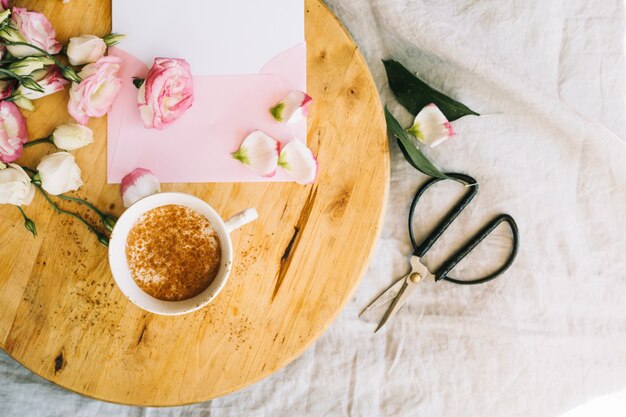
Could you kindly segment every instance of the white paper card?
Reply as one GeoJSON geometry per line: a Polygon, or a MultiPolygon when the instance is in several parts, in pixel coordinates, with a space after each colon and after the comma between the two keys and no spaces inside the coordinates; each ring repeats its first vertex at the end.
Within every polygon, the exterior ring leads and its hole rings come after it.
{"type": "Polygon", "coordinates": [[[290,0],[178,0],[174,2],[170,0],[112,0],[113,32],[128,35],[119,46],[145,62],[151,68],[154,57],[182,57],[189,62],[195,75],[237,75],[258,74],[266,63],[281,52],[304,42],[304,1],[290,0]]]}

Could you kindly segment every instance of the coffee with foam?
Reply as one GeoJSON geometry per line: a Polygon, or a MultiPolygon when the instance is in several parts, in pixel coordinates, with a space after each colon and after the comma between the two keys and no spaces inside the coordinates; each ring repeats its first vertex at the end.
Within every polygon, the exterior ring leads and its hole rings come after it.
{"type": "Polygon", "coordinates": [[[218,274],[221,266],[221,247],[219,237],[208,219],[200,213],[188,207],[177,205],[166,205],[151,210],[143,214],[129,232],[126,244],[126,258],[132,277],[140,288],[149,295],[163,301],[179,301],[192,298],[206,290],[218,274]]]}

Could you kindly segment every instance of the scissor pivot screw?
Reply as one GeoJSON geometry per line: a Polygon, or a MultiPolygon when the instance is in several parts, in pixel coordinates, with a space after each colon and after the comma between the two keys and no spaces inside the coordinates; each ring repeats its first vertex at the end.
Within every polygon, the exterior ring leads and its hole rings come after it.
{"type": "Polygon", "coordinates": [[[412,273],[409,278],[412,283],[417,284],[421,279],[421,275],[418,273],[412,273]]]}

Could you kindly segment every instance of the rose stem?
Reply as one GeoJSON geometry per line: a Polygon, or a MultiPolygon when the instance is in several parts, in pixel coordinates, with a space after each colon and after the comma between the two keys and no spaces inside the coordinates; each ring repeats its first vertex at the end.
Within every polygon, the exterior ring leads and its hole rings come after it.
{"type": "Polygon", "coordinates": [[[36,145],[42,143],[53,143],[51,139],[51,137],[46,137],[44,138],[43,138],[35,140],[28,142],[23,145],[24,148],[36,145]]]}
{"type": "Polygon", "coordinates": [[[56,196],[67,201],[72,201],[85,206],[89,208],[95,212],[99,217],[104,225],[107,229],[111,230],[117,220],[117,218],[113,216],[105,214],[92,204],[85,200],[80,198],[59,194],[61,195],[56,196]]]}
{"type": "Polygon", "coordinates": [[[56,203],[52,201],[49,195],[43,190],[39,184],[33,183],[36,188],[44,197],[57,213],[64,214],[68,215],[77,219],[83,223],[98,239],[101,244],[105,246],[108,246],[109,239],[105,236],[98,232],[92,225],[87,222],[84,218],[77,214],[63,209],[59,207],[56,203]]]}
{"type": "Polygon", "coordinates": [[[20,205],[15,206],[18,208],[24,220],[24,224],[25,228],[35,236],[37,235],[36,226],[35,228],[35,223],[29,218],[28,217],[20,205]]]}
{"type": "Polygon", "coordinates": [[[80,83],[81,79],[75,72],[73,69],[68,67],[64,65],[59,61],[51,54],[45,50],[34,45],[24,42],[0,42],[0,45],[9,46],[26,46],[32,48],[41,52],[53,60],[56,65],[60,68],[64,76],[67,70],[71,76],[69,79],[72,81],[80,83]]]}

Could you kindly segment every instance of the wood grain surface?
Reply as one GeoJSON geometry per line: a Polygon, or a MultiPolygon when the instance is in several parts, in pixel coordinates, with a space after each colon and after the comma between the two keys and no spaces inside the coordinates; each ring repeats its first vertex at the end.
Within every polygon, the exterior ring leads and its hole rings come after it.
{"type": "MultiPolygon", "coordinates": [[[[66,388],[98,399],[127,404],[161,406],[200,402],[232,392],[273,373],[303,352],[334,320],[358,284],[380,232],[389,182],[389,151],[382,110],[377,91],[362,55],[341,25],[320,0],[306,0],[306,13],[308,49],[309,91],[316,101],[309,122],[308,141],[319,158],[320,172],[316,184],[307,187],[294,184],[226,184],[164,185],[164,190],[189,192],[203,198],[226,217],[248,207],[258,208],[260,220],[233,234],[236,264],[226,288],[213,303],[198,312],[180,317],[162,317],[146,313],[127,301],[115,285],[108,266],[107,251],[79,224],[53,212],[38,194],[27,212],[40,230],[36,239],[24,230],[18,209],[0,205],[0,346],[20,363],[43,377],[66,388]]],[[[56,27],[60,41],[82,33],[107,34],[110,30],[111,1],[32,1],[16,3],[45,13],[56,27]]],[[[123,211],[118,186],[106,184],[106,122],[104,118],[90,121],[96,137],[95,144],[75,152],[86,185],[76,194],[118,215],[123,211]]],[[[27,114],[30,139],[47,136],[57,124],[72,121],[66,111],[67,91],[36,101],[37,112],[27,114]]],[[[40,145],[27,149],[19,163],[34,167],[41,156],[55,151],[50,145],[40,145]]]]}

